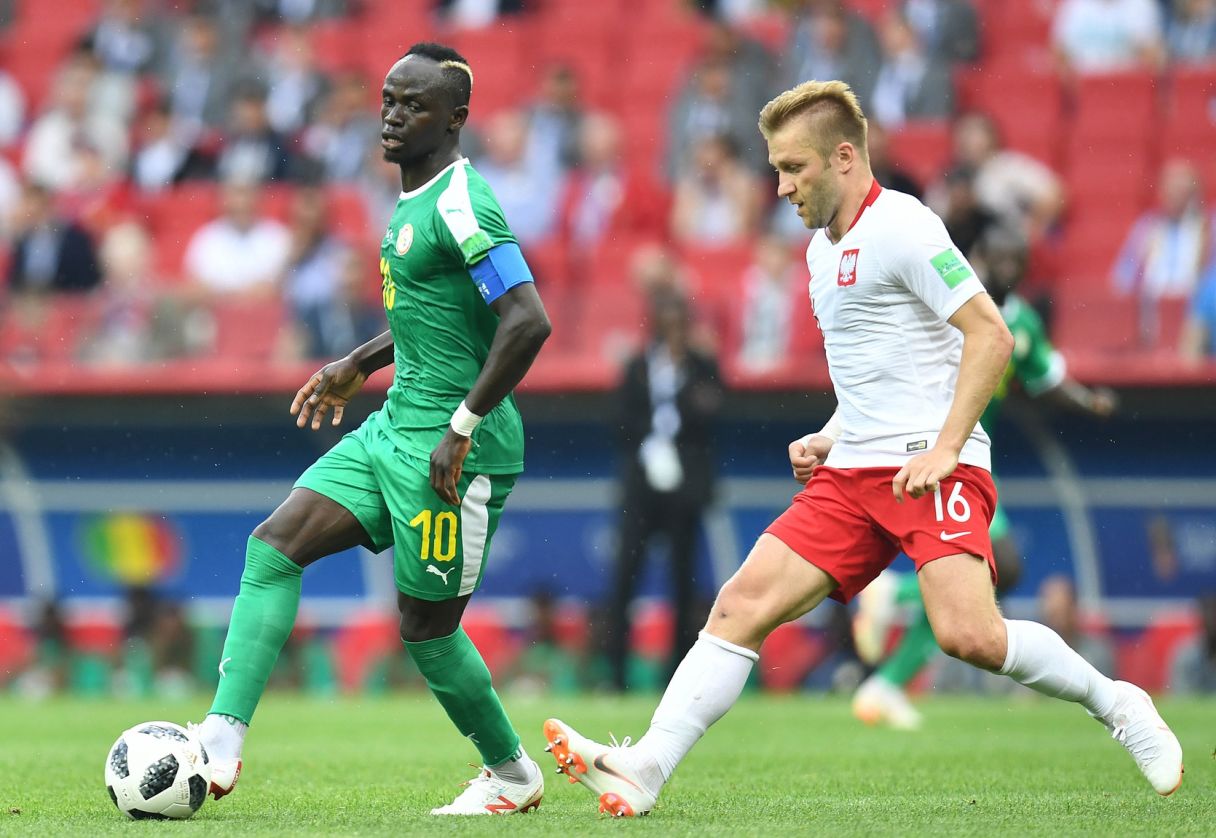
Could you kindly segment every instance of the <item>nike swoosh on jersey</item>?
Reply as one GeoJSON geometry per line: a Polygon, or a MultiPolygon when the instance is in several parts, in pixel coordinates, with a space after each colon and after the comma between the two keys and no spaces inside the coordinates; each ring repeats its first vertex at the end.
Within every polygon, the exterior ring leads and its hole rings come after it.
{"type": "Polygon", "coordinates": [[[971,534],[971,531],[965,531],[949,534],[944,530],[940,532],[940,539],[944,541],[951,541],[963,536],[971,534]]]}

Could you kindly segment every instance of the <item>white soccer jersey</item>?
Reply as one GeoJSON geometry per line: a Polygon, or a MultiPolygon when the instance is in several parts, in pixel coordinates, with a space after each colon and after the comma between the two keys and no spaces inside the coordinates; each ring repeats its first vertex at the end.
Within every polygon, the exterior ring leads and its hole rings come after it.
{"type": "MultiPolygon", "coordinates": [[[[966,302],[985,290],[966,259],[951,241],[941,220],[915,197],[882,188],[875,182],[854,222],[838,243],[832,243],[824,229],[816,232],[808,248],[809,290],[814,314],[823,333],[829,370],[838,402],[842,433],[824,464],[842,468],[900,466],[910,458],[933,447],[952,404],[962,349],[962,333],[946,321],[966,302]]],[[[990,441],[978,422],[960,453],[960,462],[990,470],[990,441]]]]}

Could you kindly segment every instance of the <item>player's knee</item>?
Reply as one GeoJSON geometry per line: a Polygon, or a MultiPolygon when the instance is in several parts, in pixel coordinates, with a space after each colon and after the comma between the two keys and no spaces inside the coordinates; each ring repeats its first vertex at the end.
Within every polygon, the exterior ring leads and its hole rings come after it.
{"type": "Polygon", "coordinates": [[[251,535],[294,561],[294,546],[291,542],[290,530],[284,526],[275,513],[254,528],[251,535]]]}
{"type": "Polygon", "coordinates": [[[760,641],[783,621],[783,615],[775,612],[773,599],[764,588],[747,579],[736,575],[721,588],[714,604],[706,627],[713,635],[744,645],[760,641]]]}
{"type": "Polygon", "coordinates": [[[985,620],[980,624],[970,620],[955,619],[940,621],[934,625],[934,634],[940,648],[948,655],[976,666],[988,669],[998,669],[1003,665],[1005,654],[1004,647],[1005,641],[1003,623],[985,620]]]}

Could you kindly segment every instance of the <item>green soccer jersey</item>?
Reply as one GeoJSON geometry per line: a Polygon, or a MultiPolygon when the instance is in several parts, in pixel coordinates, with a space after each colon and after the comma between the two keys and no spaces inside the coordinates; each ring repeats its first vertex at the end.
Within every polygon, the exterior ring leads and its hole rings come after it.
{"type": "Polygon", "coordinates": [[[1012,357],[981,419],[981,423],[987,433],[992,436],[1000,408],[1015,377],[1029,396],[1034,397],[1054,388],[1064,380],[1066,371],[1064,359],[1049,341],[1041,319],[1033,307],[1016,295],[1010,294],[1001,308],[1002,315],[1015,340],[1012,357]]]}
{"type": "MultiPolygon", "coordinates": [[[[395,377],[377,421],[397,448],[426,462],[448,427],[451,415],[475,382],[487,358],[499,319],[484,298],[469,270],[495,245],[516,241],[489,186],[464,158],[448,166],[423,186],[401,194],[382,243],[380,264],[384,305],[394,344],[395,377]]],[[[524,444],[522,421],[513,396],[509,395],[486,416],[472,435],[473,445],[463,467],[468,472],[506,475],[522,471],[524,444]]]]}

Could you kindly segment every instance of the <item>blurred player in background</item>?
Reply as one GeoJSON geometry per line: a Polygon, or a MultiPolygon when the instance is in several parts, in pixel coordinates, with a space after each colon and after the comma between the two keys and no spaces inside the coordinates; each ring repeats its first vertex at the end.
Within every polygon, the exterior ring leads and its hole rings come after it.
{"type": "Polygon", "coordinates": [[[338,426],[347,403],[374,371],[395,364],[395,378],[384,405],[303,473],[286,501],[253,532],[219,667],[221,678],[210,713],[199,727],[213,765],[212,793],[218,798],[232,790],[240,773],[242,741],[271,671],[295,620],[304,567],[325,556],[361,545],[378,552],[393,546],[403,644],[458,730],[478,748],[484,767],[451,804],[432,810],[432,814],[506,814],[536,808],[544,789],[538,765],[526,755],[491,683],[489,670],[460,625],[462,613],[482,578],[486,554],[508,496],[523,465],[523,427],[512,394],[548,336],[551,327],[517,243],[490,189],[459,150],[460,134],[468,115],[473,76],[467,61],[447,46],[415,44],[388,72],[382,92],[382,146],[385,159],[400,166],[402,191],[381,246],[382,291],[389,330],[314,374],[290,406],[298,426],[319,429],[327,412],[338,426]]]}
{"type": "MultiPolygon", "coordinates": [[[[1028,246],[1020,232],[1006,225],[991,227],[978,242],[978,271],[1015,340],[1011,359],[980,421],[983,428],[991,438],[1004,401],[1015,379],[1028,396],[1098,418],[1108,417],[1116,407],[1115,393],[1105,388],[1089,388],[1068,377],[1064,357],[1053,348],[1039,314],[1015,292],[1027,268],[1028,246]]],[[[922,717],[907,699],[906,687],[938,650],[932,628],[922,606],[916,575],[886,572],[861,593],[853,631],[859,656],[871,664],[881,658],[892,622],[899,605],[914,605],[915,614],[892,653],[860,687],[853,700],[853,713],[868,724],[885,723],[900,729],[918,729],[922,717]]],[[[1016,587],[1021,574],[1022,558],[1003,508],[997,503],[989,530],[997,572],[996,594],[1000,596],[1016,587]]]]}
{"type": "Polygon", "coordinates": [[[930,624],[943,651],[977,666],[1001,673],[1044,694],[1080,703],[1124,745],[1157,792],[1169,795],[1182,781],[1182,748],[1142,689],[1104,677],[1049,628],[1033,622],[1002,619],[994,598],[995,564],[988,531],[997,498],[990,474],[990,445],[979,419],[1005,373],[1015,341],[995,304],[934,213],[910,196],[880,188],[868,165],[865,118],[852,91],[844,83],[810,81],[779,95],[761,111],[760,126],[778,175],[778,195],[793,204],[806,227],[816,231],[807,252],[811,302],[822,332],[839,409],[823,429],[788,445],[795,475],[809,481],[787,510],[761,535],[746,561],[720,591],[705,629],[672,678],[644,736],[635,744],[605,746],[587,739],[559,720],[546,721],[543,731],[560,768],[597,795],[601,810],[620,816],[647,813],[685,754],[738,699],[767,636],[779,625],[804,615],[829,596],[847,603],[879,575],[901,550],[914,559],[930,624]]]}

